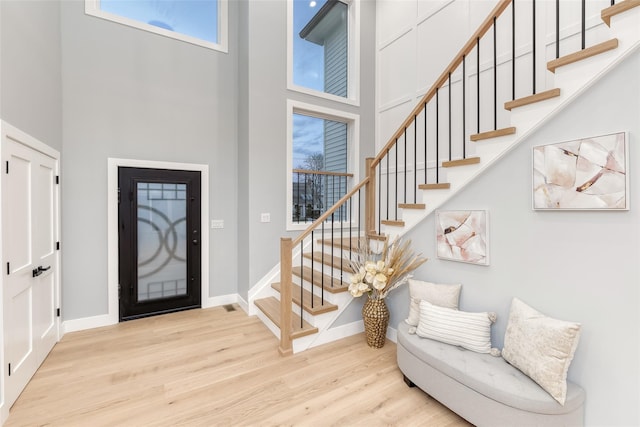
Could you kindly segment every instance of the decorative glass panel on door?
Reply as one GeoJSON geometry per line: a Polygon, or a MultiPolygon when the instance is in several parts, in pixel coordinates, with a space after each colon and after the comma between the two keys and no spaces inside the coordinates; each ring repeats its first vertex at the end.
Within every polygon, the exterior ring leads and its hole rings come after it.
{"type": "Polygon", "coordinates": [[[187,248],[186,231],[186,217],[187,213],[186,198],[187,184],[150,182],[137,182],[137,231],[138,257],[137,261],[138,277],[137,297],[139,302],[186,295],[187,290],[187,273],[186,252],[187,248]]]}

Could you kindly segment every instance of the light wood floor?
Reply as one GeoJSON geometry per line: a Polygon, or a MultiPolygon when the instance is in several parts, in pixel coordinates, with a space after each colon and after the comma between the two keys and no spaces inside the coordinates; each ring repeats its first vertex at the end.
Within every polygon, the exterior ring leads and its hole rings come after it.
{"type": "Polygon", "coordinates": [[[312,349],[287,358],[278,356],[276,339],[256,317],[249,317],[240,309],[228,312],[221,307],[202,310],[194,310],[127,322],[113,326],[68,334],[57,344],[11,410],[6,426],[168,426],[297,425],[326,426],[330,425],[469,426],[466,422],[418,389],[405,386],[395,361],[395,344],[388,341],[382,350],[367,347],[362,334],[312,349]]]}

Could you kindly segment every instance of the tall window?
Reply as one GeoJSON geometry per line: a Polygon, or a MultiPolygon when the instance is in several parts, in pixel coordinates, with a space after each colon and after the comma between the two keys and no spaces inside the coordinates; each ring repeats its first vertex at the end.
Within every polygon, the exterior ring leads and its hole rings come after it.
{"type": "Polygon", "coordinates": [[[227,0],[85,0],[85,13],[155,33],[226,52],[227,48],[227,0]]]}
{"type": "Polygon", "coordinates": [[[354,3],[344,0],[292,0],[292,21],[290,38],[292,49],[291,60],[292,64],[290,81],[295,89],[309,90],[323,93],[330,96],[351,99],[356,97],[350,85],[353,51],[351,39],[354,3]]]}
{"type": "MultiPolygon", "coordinates": [[[[313,110],[304,110],[300,108],[291,108],[290,133],[291,173],[289,183],[289,203],[290,211],[289,222],[295,229],[297,225],[305,225],[315,220],[344,196],[353,183],[354,160],[357,154],[351,145],[357,132],[357,117],[334,111],[320,111],[316,106],[313,110]]],[[[338,211],[333,219],[335,221],[349,221],[347,211],[338,211]]]]}

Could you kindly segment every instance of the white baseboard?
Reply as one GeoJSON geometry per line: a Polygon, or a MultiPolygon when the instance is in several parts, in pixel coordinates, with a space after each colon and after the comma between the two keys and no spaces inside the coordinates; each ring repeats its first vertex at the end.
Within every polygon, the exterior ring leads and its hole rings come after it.
{"type": "Polygon", "coordinates": [[[107,314],[101,315],[76,319],[68,320],[62,322],[62,334],[89,329],[107,326],[112,325],[118,323],[116,318],[116,321],[114,321],[113,317],[107,314]]]}
{"type": "MultiPolygon", "coordinates": [[[[101,327],[112,325],[118,323],[118,319],[108,314],[101,315],[68,320],[62,322],[62,335],[67,333],[101,327]]],[[[205,299],[202,304],[202,308],[209,308],[224,305],[226,304],[239,303],[243,309],[242,304],[247,304],[240,297],[238,294],[230,294],[220,296],[212,297],[205,299]]]]}
{"type": "Polygon", "coordinates": [[[202,308],[209,308],[223,305],[237,303],[239,298],[239,294],[228,294],[220,296],[210,297],[203,301],[202,308]]]}
{"type": "Polygon", "coordinates": [[[250,311],[249,303],[239,295],[237,295],[237,304],[244,310],[247,315],[251,315],[249,311],[250,311]]]}

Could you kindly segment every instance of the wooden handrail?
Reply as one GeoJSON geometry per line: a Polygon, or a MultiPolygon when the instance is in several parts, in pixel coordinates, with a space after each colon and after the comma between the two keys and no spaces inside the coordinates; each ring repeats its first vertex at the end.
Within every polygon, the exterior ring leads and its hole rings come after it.
{"type": "Polygon", "coordinates": [[[335,212],[348,200],[364,186],[369,182],[369,176],[364,179],[351,190],[347,193],[333,205],[330,209],[326,211],[311,224],[306,230],[293,240],[292,247],[302,242],[305,237],[309,235],[312,231],[320,225],[332,215],[335,212]]]}
{"type": "MultiPolygon", "coordinates": [[[[490,14],[475,32],[434,84],[427,92],[375,158],[368,158],[366,166],[366,177],[346,194],[328,210],[318,218],[295,239],[281,238],[281,263],[280,267],[281,283],[280,344],[279,348],[280,354],[287,355],[292,354],[292,341],[291,337],[292,329],[292,306],[291,285],[293,247],[299,244],[361,189],[366,186],[365,197],[365,232],[369,233],[374,229],[375,215],[376,184],[375,179],[375,168],[402,135],[418,114],[422,112],[426,105],[435,95],[437,90],[445,83],[467,55],[474,49],[478,40],[494,25],[494,19],[502,14],[507,7],[511,4],[512,0],[500,0],[490,14]]],[[[292,171],[301,173],[334,174],[322,171],[314,171],[298,169],[292,171]]]]}
{"type": "Polygon", "coordinates": [[[311,170],[299,169],[293,169],[292,172],[295,173],[311,174],[318,175],[336,176],[345,177],[352,177],[355,176],[351,173],[336,172],[326,171],[311,170]]]}
{"type": "Polygon", "coordinates": [[[423,97],[383,148],[373,160],[371,167],[376,167],[389,151],[400,137],[403,135],[404,131],[413,121],[415,117],[423,111],[425,105],[435,96],[436,92],[449,78],[449,73],[453,73],[458,66],[462,63],[463,57],[469,54],[475,48],[478,38],[482,37],[492,26],[494,17],[500,16],[513,0],[501,0],[495,7],[490,14],[471,37],[449,65],[423,97]]]}

